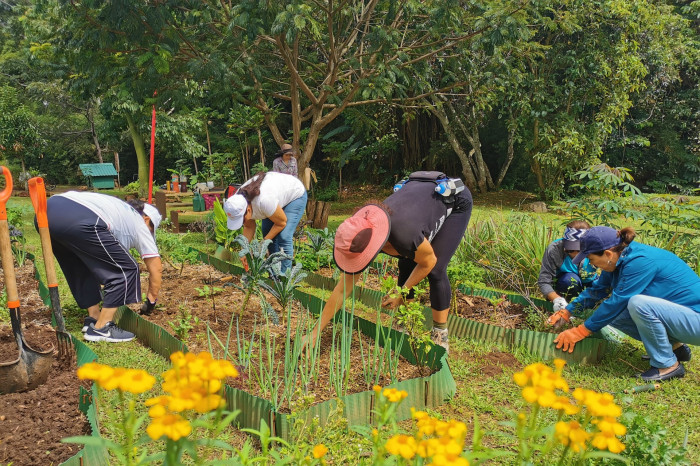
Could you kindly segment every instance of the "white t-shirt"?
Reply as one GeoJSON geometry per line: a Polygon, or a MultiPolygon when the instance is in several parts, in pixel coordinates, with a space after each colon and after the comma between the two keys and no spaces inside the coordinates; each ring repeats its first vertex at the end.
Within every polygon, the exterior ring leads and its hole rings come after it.
{"type": "Polygon", "coordinates": [[[159,253],[155,240],[143,218],[137,211],[125,202],[113,196],[98,193],[70,191],[62,194],[57,194],[80,204],[92,211],[107,224],[108,229],[127,251],[132,248],[136,249],[142,258],[159,257],[159,253]]]}
{"type": "MultiPolygon", "coordinates": [[[[278,206],[283,208],[291,202],[301,197],[305,192],[304,186],[299,179],[291,175],[275,172],[267,172],[260,186],[260,194],[251,202],[253,219],[262,219],[269,218],[276,210],[278,206]]],[[[257,175],[243,184],[241,188],[256,180],[257,175]]]]}

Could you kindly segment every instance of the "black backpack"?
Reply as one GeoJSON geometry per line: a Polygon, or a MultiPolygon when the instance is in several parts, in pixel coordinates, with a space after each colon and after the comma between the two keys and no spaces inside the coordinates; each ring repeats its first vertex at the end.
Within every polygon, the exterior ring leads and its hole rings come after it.
{"type": "Polygon", "coordinates": [[[464,190],[465,186],[461,179],[457,178],[450,178],[444,173],[436,171],[418,171],[410,174],[408,178],[400,181],[394,186],[394,192],[398,191],[407,183],[412,181],[431,182],[435,184],[435,192],[441,195],[444,203],[450,205],[454,203],[454,199],[456,194],[464,190]]]}

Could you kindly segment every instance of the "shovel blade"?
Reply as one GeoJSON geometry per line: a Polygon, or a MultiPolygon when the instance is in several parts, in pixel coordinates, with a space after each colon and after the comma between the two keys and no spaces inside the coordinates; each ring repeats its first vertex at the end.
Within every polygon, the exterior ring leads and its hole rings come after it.
{"type": "Polygon", "coordinates": [[[29,377],[25,361],[20,357],[15,361],[0,364],[0,394],[5,394],[26,391],[29,385],[29,377]]]}

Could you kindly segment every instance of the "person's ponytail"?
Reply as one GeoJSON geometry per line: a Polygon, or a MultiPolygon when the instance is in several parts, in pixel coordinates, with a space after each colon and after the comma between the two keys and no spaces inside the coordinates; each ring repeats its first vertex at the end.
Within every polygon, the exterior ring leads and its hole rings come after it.
{"type": "Polygon", "coordinates": [[[631,227],[626,227],[618,231],[618,236],[620,239],[620,243],[616,246],[610,249],[613,251],[619,253],[623,251],[630,243],[634,241],[636,234],[635,230],[631,227]]]}

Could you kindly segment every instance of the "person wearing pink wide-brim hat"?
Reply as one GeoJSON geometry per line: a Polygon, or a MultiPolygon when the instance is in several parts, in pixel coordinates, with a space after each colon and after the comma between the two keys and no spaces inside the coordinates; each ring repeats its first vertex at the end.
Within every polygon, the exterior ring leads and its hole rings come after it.
{"type": "MultiPolygon", "coordinates": [[[[433,342],[448,349],[447,320],[451,298],[451,290],[447,272],[447,267],[465,233],[472,211],[472,195],[467,188],[453,196],[448,203],[437,191],[434,183],[410,181],[379,204],[366,204],[337,228],[334,246],[334,261],[343,274],[325,305],[319,322],[307,340],[308,346],[313,346],[320,332],[330,321],[340,308],[361,276],[361,272],[382,252],[398,258],[399,269],[398,286],[411,289],[427,277],[429,281],[433,323],[431,334],[433,342]]],[[[381,305],[392,310],[403,303],[402,297],[385,296],[381,305]]],[[[412,292],[407,297],[412,299],[412,292]]]]}

